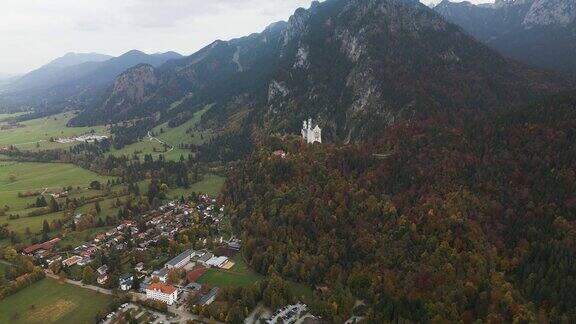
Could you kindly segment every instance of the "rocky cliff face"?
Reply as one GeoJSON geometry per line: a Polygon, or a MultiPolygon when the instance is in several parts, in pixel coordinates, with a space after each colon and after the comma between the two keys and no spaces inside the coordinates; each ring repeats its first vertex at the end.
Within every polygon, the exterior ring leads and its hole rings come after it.
{"type": "Polygon", "coordinates": [[[127,70],[118,77],[111,88],[106,100],[97,111],[98,116],[91,114],[96,111],[88,111],[80,116],[86,119],[94,118],[102,122],[111,123],[120,119],[127,119],[133,114],[133,110],[138,109],[148,98],[152,92],[157,86],[159,81],[154,67],[148,64],[140,64],[127,70]]]}
{"type": "Polygon", "coordinates": [[[399,120],[423,116],[445,109],[467,108],[478,109],[493,107],[507,100],[500,91],[504,91],[512,97],[519,98],[526,76],[520,69],[465,35],[460,30],[417,2],[397,0],[361,0],[339,1],[335,0],[322,3],[314,3],[309,10],[298,10],[290,19],[281,41],[281,68],[269,83],[266,106],[266,119],[271,127],[286,131],[298,128],[302,120],[310,116],[316,118],[324,127],[326,136],[336,141],[347,142],[367,137],[381,129],[399,120]],[[491,92],[489,83],[497,79],[499,89],[491,92]],[[506,80],[518,80],[520,84],[513,85],[506,80]]]}
{"type": "Polygon", "coordinates": [[[467,2],[455,3],[445,0],[438,5],[434,9],[448,20],[460,26],[468,33],[506,55],[528,64],[561,72],[571,71],[576,73],[576,61],[572,58],[576,50],[576,2],[572,0],[500,0],[491,5],[474,5],[467,2]]]}
{"type": "Polygon", "coordinates": [[[121,97],[121,100],[128,100],[136,104],[139,104],[143,102],[148,88],[157,84],[158,80],[155,74],[154,69],[151,65],[142,64],[128,70],[118,77],[114,85],[111,93],[112,97],[121,97]]]}
{"type": "Polygon", "coordinates": [[[532,2],[529,10],[524,19],[523,25],[528,27],[535,26],[561,26],[565,27],[576,22],[576,2],[572,0],[536,0],[532,2]]]}
{"type": "Polygon", "coordinates": [[[542,75],[507,60],[465,34],[462,30],[417,1],[395,0],[328,0],[321,3],[316,2],[308,9],[298,9],[287,23],[274,24],[261,33],[226,42],[218,40],[190,57],[169,62],[155,71],[157,81],[148,83],[123,81],[121,91],[111,90],[103,106],[91,114],[97,117],[101,111],[116,121],[162,111],[163,119],[182,118],[191,111],[212,103],[213,108],[204,115],[205,121],[217,121],[216,125],[251,127],[258,124],[274,131],[297,133],[303,120],[311,117],[319,122],[326,140],[349,142],[370,137],[396,121],[423,117],[440,112],[448,112],[460,109],[491,109],[525,99],[528,94],[555,89],[555,85],[542,80],[542,75]],[[183,98],[187,98],[177,108],[170,104],[183,98]]]}

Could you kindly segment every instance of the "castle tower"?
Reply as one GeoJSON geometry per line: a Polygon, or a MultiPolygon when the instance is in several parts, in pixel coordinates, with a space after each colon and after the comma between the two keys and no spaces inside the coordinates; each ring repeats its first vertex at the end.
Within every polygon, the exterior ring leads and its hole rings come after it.
{"type": "Polygon", "coordinates": [[[301,132],[303,138],[308,144],[312,144],[316,142],[322,143],[321,134],[321,128],[317,124],[313,129],[312,127],[313,123],[311,118],[309,118],[307,122],[306,119],[303,123],[303,127],[301,132]]]}

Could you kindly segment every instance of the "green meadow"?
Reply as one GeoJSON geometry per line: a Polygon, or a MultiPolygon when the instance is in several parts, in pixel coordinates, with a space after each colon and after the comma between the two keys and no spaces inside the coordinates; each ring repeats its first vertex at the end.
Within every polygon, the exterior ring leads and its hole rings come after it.
{"type": "Polygon", "coordinates": [[[25,112],[21,112],[17,113],[0,113],[0,122],[2,122],[6,121],[10,119],[12,119],[21,115],[26,114],[25,112]]]}
{"type": "MultiPolygon", "coordinates": [[[[53,163],[43,163],[4,161],[0,163],[0,206],[8,206],[9,208],[6,214],[16,214],[21,215],[19,219],[9,220],[8,216],[0,217],[0,224],[9,223],[9,229],[19,233],[24,233],[28,227],[33,233],[39,231],[41,228],[43,220],[51,221],[63,217],[63,212],[33,217],[27,217],[28,213],[36,209],[26,207],[36,201],[36,196],[22,198],[18,196],[18,193],[30,192],[58,192],[64,187],[68,186],[86,188],[92,180],[97,180],[105,183],[109,178],[78,167],[71,164],[53,163]]],[[[89,189],[82,189],[79,191],[90,193],[89,189]]]]}
{"type": "Polygon", "coordinates": [[[166,160],[176,160],[183,156],[186,158],[191,152],[188,150],[179,148],[179,144],[191,144],[198,145],[210,140],[212,133],[208,130],[201,130],[197,128],[203,114],[207,112],[210,107],[207,107],[202,110],[197,112],[191,119],[178,127],[170,128],[167,123],[159,125],[152,130],[152,133],[156,135],[155,138],[146,137],[139,142],[129,145],[119,150],[112,150],[112,154],[117,156],[122,155],[130,156],[135,154],[138,155],[151,154],[155,156],[162,154],[166,160]],[[161,142],[167,143],[167,149],[161,142]]]}
{"type": "Polygon", "coordinates": [[[65,283],[61,283],[53,279],[46,278],[0,301],[0,323],[23,324],[33,324],[37,323],[41,324],[56,323],[68,324],[85,323],[93,323],[96,315],[100,312],[106,312],[113,297],[65,283]]]}
{"type": "MultiPolygon", "coordinates": [[[[104,135],[108,133],[107,129],[103,126],[89,127],[67,127],[68,121],[75,115],[72,111],[51,116],[22,122],[19,126],[6,129],[0,129],[0,147],[13,145],[24,150],[33,150],[63,148],[68,147],[73,144],[63,144],[50,142],[50,138],[69,137],[78,136],[92,131],[104,135]]],[[[0,122],[0,125],[6,128],[8,124],[0,122]]],[[[0,115],[0,121],[2,120],[0,115]]]]}
{"type": "Polygon", "coordinates": [[[168,195],[172,198],[177,198],[183,195],[185,196],[193,192],[207,194],[214,197],[219,195],[224,185],[226,178],[218,175],[210,174],[205,174],[203,180],[199,182],[192,184],[189,189],[181,188],[177,188],[169,191],[168,195]]]}
{"type": "Polygon", "coordinates": [[[223,287],[236,287],[249,286],[262,279],[264,277],[249,268],[239,253],[231,259],[235,264],[230,270],[218,269],[211,268],[197,280],[198,283],[212,286],[223,287]]]}

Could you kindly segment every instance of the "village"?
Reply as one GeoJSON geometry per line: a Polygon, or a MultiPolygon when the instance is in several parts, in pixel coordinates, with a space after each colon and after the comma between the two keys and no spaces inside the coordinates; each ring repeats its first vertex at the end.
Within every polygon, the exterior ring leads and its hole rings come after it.
{"type": "MultiPolygon", "coordinates": [[[[119,293],[129,297],[130,302],[124,303],[117,311],[107,315],[102,323],[114,323],[128,312],[138,318],[143,317],[147,322],[160,323],[168,321],[172,323],[199,320],[198,316],[189,311],[190,304],[199,307],[210,305],[217,297],[221,288],[214,284],[206,284],[202,279],[210,270],[223,271],[235,270],[236,261],[241,261],[241,240],[230,233],[228,237],[211,235],[218,232],[225,220],[225,208],[214,199],[206,195],[200,195],[197,202],[172,201],[144,215],[138,220],[129,219],[103,233],[96,234],[92,240],[67,249],[60,246],[63,238],[57,237],[45,242],[26,247],[21,253],[30,256],[43,268],[47,276],[106,294],[119,293]],[[195,236],[196,240],[192,241],[189,236],[195,236]]],[[[246,319],[245,323],[256,323],[260,321],[268,323],[314,323],[314,317],[307,312],[305,304],[289,305],[273,313],[269,309],[252,318],[246,319]]],[[[76,221],[83,216],[77,214],[76,221]]]]}

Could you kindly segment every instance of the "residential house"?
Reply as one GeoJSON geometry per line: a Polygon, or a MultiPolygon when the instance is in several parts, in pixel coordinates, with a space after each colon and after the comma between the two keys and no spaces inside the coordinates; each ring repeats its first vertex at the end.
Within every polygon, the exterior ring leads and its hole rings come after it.
{"type": "Polygon", "coordinates": [[[58,255],[52,257],[46,261],[48,265],[50,265],[55,262],[58,262],[62,260],[62,256],[58,255]]]}
{"type": "Polygon", "coordinates": [[[67,259],[62,262],[63,264],[64,265],[68,267],[72,266],[76,264],[83,259],[82,258],[82,257],[74,255],[74,256],[71,257],[67,259]]]}
{"type": "Polygon", "coordinates": [[[86,257],[82,257],[80,261],[77,262],[77,265],[82,266],[84,266],[92,262],[94,260],[90,259],[92,258],[88,256],[86,257]]]}
{"type": "Polygon", "coordinates": [[[277,150],[273,152],[273,155],[277,157],[285,158],[286,156],[286,152],[283,150],[277,150]]]}
{"type": "Polygon", "coordinates": [[[144,268],[144,264],[143,262],[139,262],[135,267],[134,269],[139,272],[142,272],[144,268]]]}
{"type": "Polygon", "coordinates": [[[107,236],[105,235],[107,234],[99,234],[95,236],[94,242],[97,243],[103,242],[105,241],[107,236]]]}
{"type": "Polygon", "coordinates": [[[107,274],[103,274],[103,275],[98,276],[97,281],[97,283],[101,285],[105,285],[108,280],[108,276],[107,274]]]}
{"type": "Polygon", "coordinates": [[[100,267],[97,270],[98,274],[100,275],[104,275],[108,273],[108,269],[109,269],[107,265],[104,265],[100,267]]]}
{"type": "Polygon", "coordinates": [[[132,274],[123,274],[119,279],[119,286],[121,290],[126,291],[131,289],[133,284],[133,279],[134,279],[132,274]]]}

